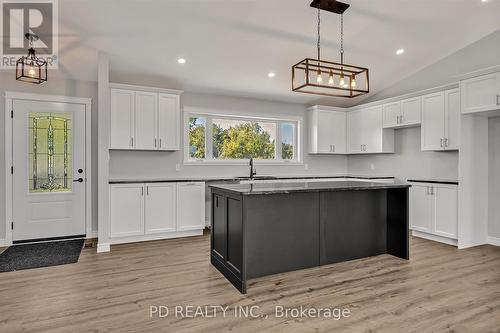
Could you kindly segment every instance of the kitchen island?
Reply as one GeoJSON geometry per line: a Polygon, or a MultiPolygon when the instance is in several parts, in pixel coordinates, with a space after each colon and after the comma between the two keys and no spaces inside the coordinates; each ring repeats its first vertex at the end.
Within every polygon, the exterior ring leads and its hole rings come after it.
{"type": "Polygon", "coordinates": [[[247,184],[226,184],[212,185],[211,262],[241,293],[246,293],[248,280],[257,277],[383,254],[388,254],[404,259],[409,259],[408,202],[408,184],[395,180],[391,182],[343,181],[282,183],[278,182],[247,184]]]}

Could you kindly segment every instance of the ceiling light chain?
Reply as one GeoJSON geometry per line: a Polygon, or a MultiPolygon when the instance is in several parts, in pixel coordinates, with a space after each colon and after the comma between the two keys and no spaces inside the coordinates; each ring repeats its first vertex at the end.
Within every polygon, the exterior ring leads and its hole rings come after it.
{"type": "Polygon", "coordinates": [[[321,58],[320,56],[321,40],[320,33],[321,17],[320,6],[318,3],[317,20],[317,46],[318,60],[322,59],[321,58]]]}
{"type": "Polygon", "coordinates": [[[343,43],[344,37],[343,26],[343,14],[341,14],[341,39],[340,48],[341,60],[341,64],[345,63],[344,62],[344,50],[343,43]]]}

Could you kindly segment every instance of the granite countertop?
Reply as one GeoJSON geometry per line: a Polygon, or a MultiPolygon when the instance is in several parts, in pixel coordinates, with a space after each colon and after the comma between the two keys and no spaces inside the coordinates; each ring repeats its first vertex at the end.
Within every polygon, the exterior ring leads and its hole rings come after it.
{"type": "MultiPolygon", "coordinates": [[[[121,184],[144,183],[154,183],[177,182],[206,182],[229,181],[235,181],[250,180],[250,177],[221,177],[213,176],[211,177],[194,177],[190,178],[186,177],[170,178],[154,178],[132,179],[110,179],[108,184],[121,184]]],[[[334,178],[349,178],[372,179],[392,179],[395,177],[389,176],[381,176],[361,175],[343,174],[341,175],[305,175],[283,176],[261,176],[257,175],[253,180],[279,180],[302,179],[311,179],[334,178]]]]}
{"type": "Polygon", "coordinates": [[[427,183],[446,184],[457,185],[459,184],[458,180],[454,179],[446,179],[426,178],[412,178],[407,180],[409,182],[423,183],[427,183]]]}
{"type": "Polygon", "coordinates": [[[219,189],[236,193],[243,195],[283,194],[298,192],[319,192],[332,191],[355,190],[369,190],[380,189],[403,188],[411,187],[411,185],[396,179],[392,183],[382,182],[353,181],[309,182],[285,183],[278,182],[263,184],[214,184],[209,186],[215,189],[219,189]]]}

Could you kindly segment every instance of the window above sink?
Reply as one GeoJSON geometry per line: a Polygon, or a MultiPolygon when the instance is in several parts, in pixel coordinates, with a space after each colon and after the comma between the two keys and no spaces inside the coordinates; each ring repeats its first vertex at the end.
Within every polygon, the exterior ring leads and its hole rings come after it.
{"type": "Polygon", "coordinates": [[[253,158],[259,164],[288,164],[292,163],[300,164],[301,160],[300,134],[301,118],[265,118],[239,115],[223,114],[199,109],[185,108],[184,125],[184,161],[188,164],[234,164],[239,165],[248,164],[248,159],[253,158]]]}

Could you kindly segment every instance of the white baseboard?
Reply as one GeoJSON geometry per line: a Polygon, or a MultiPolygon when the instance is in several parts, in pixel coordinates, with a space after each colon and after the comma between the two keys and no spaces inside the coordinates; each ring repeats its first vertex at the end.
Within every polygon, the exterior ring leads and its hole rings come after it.
{"type": "Polygon", "coordinates": [[[110,252],[110,244],[108,243],[103,243],[105,244],[99,243],[97,245],[97,253],[101,253],[110,252]]]}
{"type": "Polygon", "coordinates": [[[197,236],[203,235],[203,229],[196,229],[194,230],[180,231],[168,233],[163,233],[144,235],[138,236],[124,237],[114,238],[110,238],[110,245],[116,244],[120,244],[140,242],[178,238],[197,236]]]}
{"type": "Polygon", "coordinates": [[[426,233],[414,230],[412,230],[412,235],[416,237],[423,238],[429,240],[435,241],[454,246],[457,246],[458,244],[457,240],[449,238],[431,234],[426,233]]]}
{"type": "Polygon", "coordinates": [[[9,246],[9,245],[5,239],[0,239],[0,247],[5,247],[9,246]]]}
{"type": "Polygon", "coordinates": [[[490,235],[487,239],[487,243],[491,245],[498,246],[500,246],[500,238],[496,237],[492,237],[490,235]]]}

